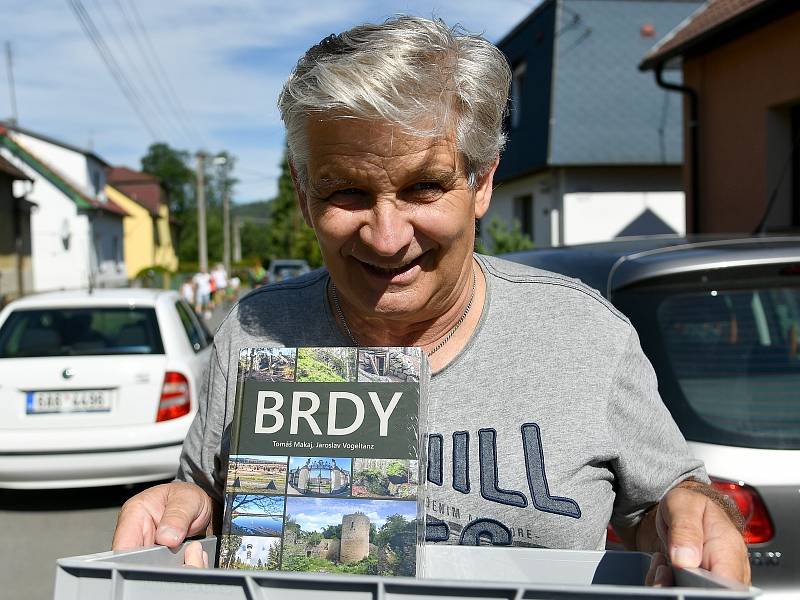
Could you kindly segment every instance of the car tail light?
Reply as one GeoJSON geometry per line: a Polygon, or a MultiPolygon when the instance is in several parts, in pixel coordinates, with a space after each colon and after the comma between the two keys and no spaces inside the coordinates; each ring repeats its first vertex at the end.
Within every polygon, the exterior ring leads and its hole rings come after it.
{"type": "Polygon", "coordinates": [[[165,374],[159,406],[156,419],[157,422],[165,421],[183,416],[189,413],[191,405],[188,379],[181,373],[168,371],[165,374]]]}
{"type": "Polygon", "coordinates": [[[743,516],[745,523],[743,535],[745,543],[752,544],[767,542],[774,536],[774,528],[768,512],[759,494],[755,489],[740,482],[739,483],[712,478],[712,486],[717,490],[732,499],[743,516]]]}
{"type": "Polygon", "coordinates": [[[618,544],[622,544],[623,542],[619,536],[616,533],[610,523],[607,527],[607,542],[618,544]]]}

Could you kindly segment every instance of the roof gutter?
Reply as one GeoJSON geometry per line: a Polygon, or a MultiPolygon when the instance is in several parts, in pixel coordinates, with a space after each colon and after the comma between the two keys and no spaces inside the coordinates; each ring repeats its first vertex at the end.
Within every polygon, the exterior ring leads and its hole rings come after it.
{"type": "Polygon", "coordinates": [[[699,125],[698,94],[693,88],[683,85],[665,81],[663,77],[664,62],[658,62],[654,67],[655,80],[658,86],[667,90],[681,93],[687,98],[689,105],[689,114],[688,129],[690,153],[690,178],[689,187],[692,200],[692,224],[691,233],[700,233],[699,190],[700,186],[699,167],[699,125]]]}

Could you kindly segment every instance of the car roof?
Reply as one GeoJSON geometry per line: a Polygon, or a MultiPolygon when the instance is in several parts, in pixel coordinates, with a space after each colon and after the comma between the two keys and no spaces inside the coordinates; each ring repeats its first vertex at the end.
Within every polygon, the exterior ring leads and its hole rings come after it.
{"type": "Polygon", "coordinates": [[[8,305],[13,309],[36,308],[56,306],[127,306],[134,305],[155,306],[161,299],[178,298],[177,291],[142,288],[111,288],[109,289],[79,290],[69,290],[48,292],[30,295],[16,300],[8,305]]]}
{"type": "Polygon", "coordinates": [[[800,236],[769,236],[755,237],[742,235],[738,236],[657,236],[615,240],[607,242],[531,250],[506,254],[503,258],[580,278],[586,283],[608,295],[614,291],[649,278],[705,269],[800,261],[800,236]]]}
{"type": "Polygon", "coordinates": [[[275,264],[284,265],[307,265],[307,261],[304,259],[273,259],[270,265],[277,265],[275,264]]]}

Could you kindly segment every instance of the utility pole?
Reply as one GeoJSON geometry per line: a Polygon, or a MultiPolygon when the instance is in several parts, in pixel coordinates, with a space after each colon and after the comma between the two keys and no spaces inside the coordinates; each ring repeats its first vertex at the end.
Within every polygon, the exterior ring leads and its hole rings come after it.
{"type": "Polygon", "coordinates": [[[241,246],[241,227],[242,225],[240,216],[236,216],[233,220],[232,230],[233,228],[233,260],[238,263],[242,261],[241,246]]]}
{"type": "Polygon", "coordinates": [[[214,159],[214,163],[220,166],[221,176],[221,186],[223,213],[223,264],[229,277],[231,273],[231,259],[230,218],[230,209],[229,192],[227,182],[228,167],[229,161],[225,155],[219,155],[214,159]]]}
{"type": "Polygon", "coordinates": [[[7,40],[5,45],[7,66],[7,72],[9,87],[10,101],[12,113],[10,121],[12,125],[18,125],[18,119],[13,72],[13,65],[11,43],[7,40]]]}
{"type": "Polygon", "coordinates": [[[196,153],[197,162],[196,173],[197,195],[198,247],[198,263],[200,272],[208,272],[207,234],[206,221],[205,187],[204,176],[206,154],[202,152],[196,153]]]}

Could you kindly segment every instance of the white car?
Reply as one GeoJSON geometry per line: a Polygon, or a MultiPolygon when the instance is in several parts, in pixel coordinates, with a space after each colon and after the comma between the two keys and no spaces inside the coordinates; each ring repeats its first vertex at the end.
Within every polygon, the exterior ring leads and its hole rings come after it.
{"type": "Polygon", "coordinates": [[[0,488],[32,489],[85,487],[136,483],[170,478],[175,476],[182,443],[197,409],[198,396],[209,359],[211,336],[186,302],[176,292],[144,289],[115,289],[48,293],[15,300],[0,312],[0,488]]]}

